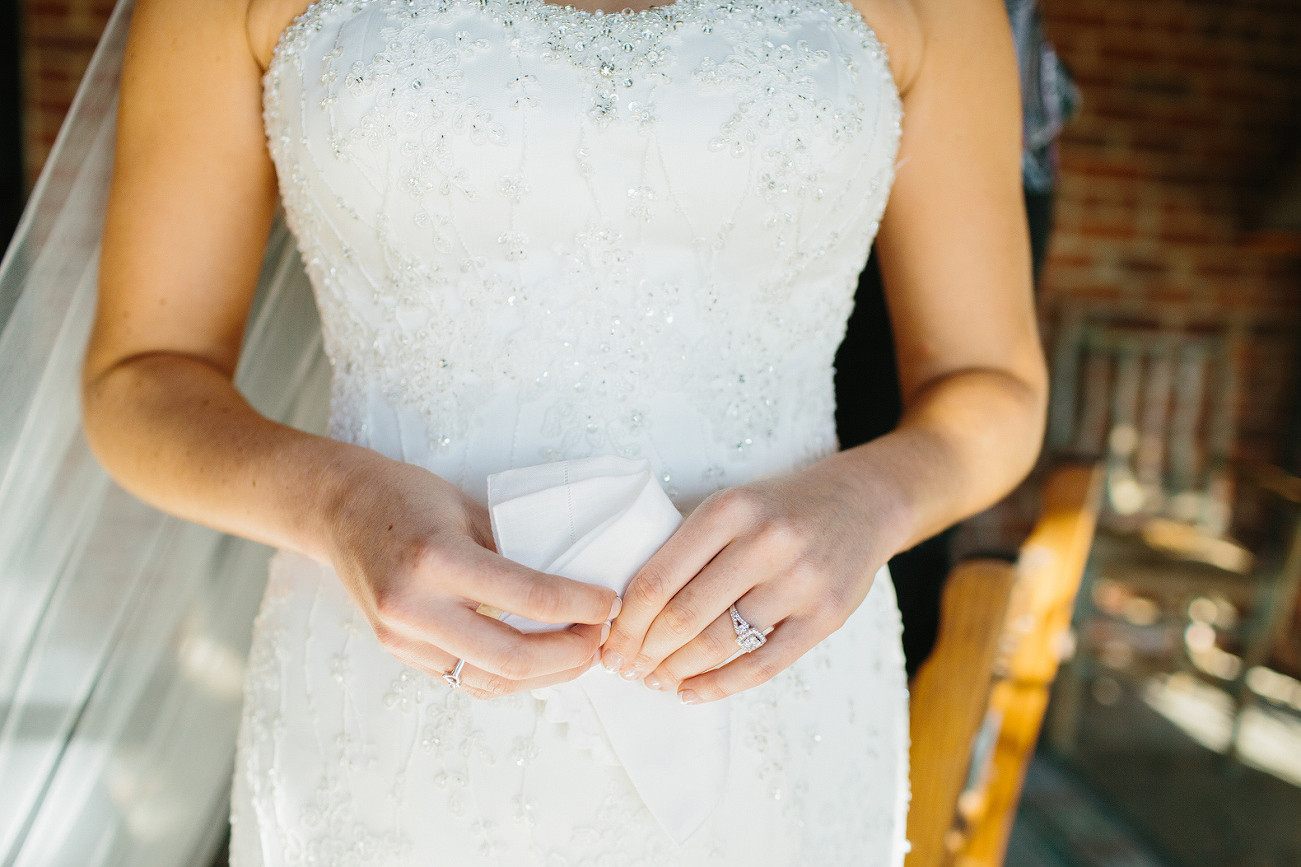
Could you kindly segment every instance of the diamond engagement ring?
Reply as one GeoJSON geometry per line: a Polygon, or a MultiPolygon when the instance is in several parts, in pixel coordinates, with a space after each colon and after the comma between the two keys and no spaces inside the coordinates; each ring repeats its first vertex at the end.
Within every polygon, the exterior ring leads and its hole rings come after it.
{"type": "Polygon", "coordinates": [[[736,642],[742,652],[749,653],[761,647],[767,640],[765,635],[745,620],[739,613],[735,604],[730,606],[730,613],[736,636],[736,642]]]}
{"type": "Polygon", "coordinates": [[[452,671],[447,673],[442,674],[442,678],[454,689],[460,688],[461,684],[460,674],[465,664],[464,660],[458,659],[452,671]]]}

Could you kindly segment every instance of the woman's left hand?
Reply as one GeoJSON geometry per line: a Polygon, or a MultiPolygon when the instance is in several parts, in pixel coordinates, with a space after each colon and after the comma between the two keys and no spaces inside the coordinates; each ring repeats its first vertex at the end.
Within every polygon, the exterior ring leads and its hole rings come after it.
{"type": "Polygon", "coordinates": [[[641,679],[651,688],[676,691],[687,705],[716,700],[768,681],[841,626],[864,599],[880,566],[894,553],[886,528],[898,523],[884,501],[871,502],[861,476],[848,470],[848,453],[840,453],[795,474],[720,491],[703,502],[635,576],[624,594],[623,606],[604,645],[602,665],[628,680],[641,679]],[[768,634],[766,644],[720,668],[739,649],[729,609],[734,602],[745,621],[768,634]]]}

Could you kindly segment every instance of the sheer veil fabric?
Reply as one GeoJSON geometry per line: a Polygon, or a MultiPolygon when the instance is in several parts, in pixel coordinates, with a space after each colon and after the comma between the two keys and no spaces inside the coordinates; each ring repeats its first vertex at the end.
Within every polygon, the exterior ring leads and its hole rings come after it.
{"type": "MultiPolygon", "coordinates": [[[[250,626],[262,595],[270,549],[175,519],[148,507],[113,484],[88,451],[81,426],[76,384],[94,309],[100,232],[112,163],[118,80],[133,0],[118,3],[0,269],[0,619],[0,866],[207,864],[223,838],[250,626]]],[[[329,368],[322,351],[317,313],[295,243],[279,218],[272,233],[237,378],[244,395],[270,417],[312,430],[323,430],[328,409],[329,368]]]]}

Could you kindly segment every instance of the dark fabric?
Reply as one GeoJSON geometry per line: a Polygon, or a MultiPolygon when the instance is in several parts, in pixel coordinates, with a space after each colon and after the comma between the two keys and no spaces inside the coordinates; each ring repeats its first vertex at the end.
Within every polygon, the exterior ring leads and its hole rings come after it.
{"type": "Polygon", "coordinates": [[[25,198],[21,126],[22,106],[20,80],[21,45],[19,29],[20,11],[17,0],[0,0],[0,243],[0,247],[6,247],[20,216],[25,198]]]}
{"type": "Polygon", "coordinates": [[[1017,56],[1022,102],[1022,176],[1024,189],[1040,192],[1051,191],[1056,181],[1056,153],[1052,145],[1064,125],[1078,110],[1081,99],[1069,71],[1058,58],[1044,31],[1038,0],[1005,0],[1017,56]]]}
{"type": "Polygon", "coordinates": [[[1038,286],[1046,258],[1049,239],[1052,231],[1054,195],[1053,191],[1043,192],[1026,191],[1025,198],[1029,228],[1035,285],[1038,286]]]}
{"type": "MultiPolygon", "coordinates": [[[[896,428],[903,411],[892,332],[879,269],[874,250],[859,280],[855,303],[845,338],[836,355],[837,430],[842,448],[848,449],[881,436],[896,428]]],[[[903,643],[907,672],[910,680],[932,649],[937,635],[940,597],[950,564],[949,544],[951,532],[947,531],[891,558],[890,567],[903,622],[903,643]]]]}
{"type": "MultiPolygon", "coordinates": [[[[836,419],[841,448],[849,449],[894,430],[902,416],[902,402],[892,330],[879,269],[874,250],[859,280],[854,309],[836,357],[836,419]]],[[[938,629],[941,593],[951,565],[951,529],[891,558],[890,567],[903,622],[903,647],[910,679],[933,649],[938,629]]],[[[1053,193],[1025,193],[1035,280],[1043,268],[1051,226],[1053,193]]]]}

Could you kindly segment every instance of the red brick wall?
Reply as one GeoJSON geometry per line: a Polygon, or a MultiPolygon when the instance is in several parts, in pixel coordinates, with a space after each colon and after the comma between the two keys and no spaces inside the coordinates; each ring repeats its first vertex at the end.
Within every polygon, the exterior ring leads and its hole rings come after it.
{"type": "Polygon", "coordinates": [[[1138,313],[1173,323],[1227,321],[1247,331],[1244,400],[1240,408],[1240,457],[1277,459],[1281,426],[1290,408],[1301,305],[1301,262],[1295,242],[1279,244],[1257,231],[1290,162],[1301,157],[1301,3],[1290,0],[1042,0],[1048,34],[1076,77],[1084,97],[1082,111],[1062,136],[1057,226],[1043,283],[1043,309],[1049,325],[1068,302],[1092,311],[1138,313]]]}
{"type": "MultiPolygon", "coordinates": [[[[1268,211],[1297,211],[1280,204],[1279,191],[1289,184],[1295,197],[1297,161],[1301,159],[1301,2],[1292,0],[1041,0],[1049,36],[1080,85],[1084,105],[1061,138],[1056,228],[1040,291],[1046,340],[1066,309],[1184,324],[1226,324],[1244,334],[1236,456],[1243,459],[1284,460],[1284,436],[1295,393],[1301,318],[1301,235],[1268,232],[1268,211]]],[[[961,538],[966,546],[1009,549],[1028,528],[1037,502],[1029,486],[992,513],[974,521],[961,538]]],[[[1296,626],[1283,656],[1294,655],[1301,643],[1296,626]]]]}
{"type": "Polygon", "coordinates": [[[26,170],[29,190],[34,182],[49,151],[99,37],[114,6],[113,0],[26,0],[22,3],[24,46],[23,68],[24,88],[24,143],[26,170]]]}
{"type": "MultiPolygon", "coordinates": [[[[1236,457],[1278,461],[1293,396],[1301,309],[1301,236],[1262,232],[1262,219],[1301,152],[1301,3],[1291,0],[1040,0],[1049,37],[1072,71],[1083,96],[1082,108],[1061,136],[1056,224],[1039,296],[1045,339],[1051,342],[1055,323],[1071,308],[1104,318],[1114,316],[1204,326],[1222,323],[1244,334],[1236,457]]],[[[1031,491],[1021,491],[1000,509],[975,521],[963,535],[962,547],[1009,550],[1027,529],[1037,507],[1031,491]]]]}

